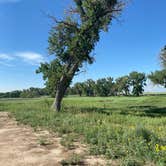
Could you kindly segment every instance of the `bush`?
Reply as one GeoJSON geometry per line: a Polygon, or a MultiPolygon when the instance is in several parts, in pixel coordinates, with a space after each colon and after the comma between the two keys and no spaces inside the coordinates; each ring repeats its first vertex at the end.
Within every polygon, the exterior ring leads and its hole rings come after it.
{"type": "Polygon", "coordinates": [[[61,161],[61,165],[64,166],[80,165],[84,165],[83,158],[84,160],[84,156],[81,156],[77,154],[74,154],[67,159],[61,161]]]}

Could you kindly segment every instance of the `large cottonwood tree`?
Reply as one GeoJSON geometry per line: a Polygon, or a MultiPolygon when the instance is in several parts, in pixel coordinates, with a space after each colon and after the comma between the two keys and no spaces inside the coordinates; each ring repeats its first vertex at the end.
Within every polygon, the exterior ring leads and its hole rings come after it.
{"type": "Polygon", "coordinates": [[[49,53],[55,55],[55,59],[51,63],[41,64],[40,68],[38,69],[38,73],[42,71],[45,81],[46,79],[46,84],[50,85],[55,88],[53,90],[56,94],[54,105],[55,110],[60,111],[61,107],[61,102],[66,90],[69,86],[73,78],[83,65],[84,62],[89,62],[87,63],[92,64],[94,60],[93,56],[91,56],[91,53],[94,48],[96,43],[100,40],[100,33],[102,30],[107,31],[110,24],[111,24],[112,20],[117,18],[117,17],[121,12],[124,6],[124,1],[120,0],[74,0],[74,8],[70,8],[67,15],[65,19],[58,21],[55,17],[51,17],[55,20],[55,26],[53,26],[50,32],[49,40],[49,53]]]}

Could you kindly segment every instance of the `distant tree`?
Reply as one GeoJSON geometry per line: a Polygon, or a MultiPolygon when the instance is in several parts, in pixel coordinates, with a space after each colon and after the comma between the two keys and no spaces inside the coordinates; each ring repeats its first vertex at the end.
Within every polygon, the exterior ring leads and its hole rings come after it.
{"type": "Polygon", "coordinates": [[[44,96],[48,95],[48,92],[46,88],[36,88],[30,87],[32,88],[27,89],[20,91],[22,90],[17,90],[9,92],[4,93],[0,93],[0,98],[21,98],[19,97],[26,98],[30,98],[44,96]]]}
{"type": "Polygon", "coordinates": [[[76,95],[77,93],[76,89],[73,87],[68,87],[66,91],[66,95],[76,95]]]}
{"type": "Polygon", "coordinates": [[[146,77],[144,73],[139,73],[135,71],[133,72],[132,72],[129,74],[130,84],[132,87],[132,93],[134,96],[138,96],[144,92],[144,86],[146,86],[146,77]]]}
{"type": "Polygon", "coordinates": [[[81,96],[82,96],[84,89],[84,84],[82,83],[76,83],[74,86],[74,88],[78,95],[79,94],[81,96]]]}
{"type": "Polygon", "coordinates": [[[161,50],[160,55],[161,62],[163,67],[166,68],[166,46],[163,46],[165,47],[161,50]]]}
{"type": "Polygon", "coordinates": [[[104,78],[100,79],[99,78],[96,82],[96,91],[98,96],[107,96],[109,92],[107,88],[106,87],[106,79],[104,78]]]}
{"type": "Polygon", "coordinates": [[[113,78],[111,77],[107,78],[98,79],[96,83],[96,91],[99,96],[108,96],[112,94],[112,90],[114,83],[113,82],[113,78]]]}
{"type": "Polygon", "coordinates": [[[88,79],[88,80],[84,82],[83,86],[84,90],[84,92],[86,95],[87,96],[95,96],[95,92],[96,86],[95,81],[91,79],[88,79]]]}
{"type": "Polygon", "coordinates": [[[148,77],[154,84],[164,86],[162,87],[166,88],[166,69],[164,70],[152,72],[149,76],[148,74],[148,77]]]}
{"type": "Polygon", "coordinates": [[[19,98],[21,94],[21,91],[17,90],[15,91],[3,93],[0,93],[0,98],[19,98]]]}
{"type": "Polygon", "coordinates": [[[42,72],[47,83],[45,83],[52,87],[53,93],[56,92],[56,99],[53,106],[54,106],[55,110],[60,111],[62,99],[74,76],[78,72],[85,62],[92,64],[95,59],[91,56],[91,52],[95,47],[96,43],[100,40],[100,32],[103,30],[107,30],[112,20],[118,16],[122,10],[124,6],[123,2],[119,0],[74,0],[75,4],[75,8],[73,8],[67,13],[71,13],[64,20],[60,21],[53,17],[52,17],[57,24],[53,27],[50,33],[49,42],[49,53],[55,55],[56,57],[53,64],[42,64],[37,73],[42,72]],[[52,68],[55,68],[55,71],[52,73],[52,68]],[[49,73],[50,69],[52,74],[49,73]]]}
{"type": "Polygon", "coordinates": [[[44,96],[48,95],[48,93],[46,89],[45,88],[41,89],[43,88],[36,88],[32,87],[28,89],[23,89],[25,90],[21,91],[20,97],[23,98],[33,98],[37,97],[44,96]]]}
{"type": "Polygon", "coordinates": [[[126,95],[129,95],[130,91],[130,81],[129,76],[122,76],[124,77],[120,77],[116,79],[116,83],[118,91],[118,93],[128,96],[126,95]]]}
{"type": "Polygon", "coordinates": [[[10,92],[10,98],[19,98],[21,94],[21,91],[18,90],[10,92]]]}
{"type": "Polygon", "coordinates": [[[106,85],[109,93],[108,94],[109,96],[113,96],[116,95],[117,91],[116,93],[116,87],[114,82],[114,78],[113,77],[110,77],[106,78],[106,83],[107,81],[106,85]]]}
{"type": "Polygon", "coordinates": [[[117,96],[118,94],[118,87],[116,83],[114,81],[113,84],[111,88],[110,96],[117,96]]]}

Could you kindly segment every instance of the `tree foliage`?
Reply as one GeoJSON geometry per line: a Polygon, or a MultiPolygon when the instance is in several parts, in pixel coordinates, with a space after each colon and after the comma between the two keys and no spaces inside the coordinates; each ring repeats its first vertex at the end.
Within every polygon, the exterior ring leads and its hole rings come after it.
{"type": "Polygon", "coordinates": [[[50,32],[49,41],[48,39],[49,45],[49,53],[55,55],[55,60],[49,64],[42,64],[37,73],[42,72],[46,81],[46,85],[51,87],[54,93],[56,90],[56,100],[54,106],[57,111],[60,111],[60,107],[62,99],[73,78],[83,65],[84,62],[89,62],[87,63],[92,64],[94,60],[93,55],[92,57],[91,52],[95,47],[96,43],[100,40],[100,33],[102,30],[107,31],[108,27],[113,19],[117,17],[121,12],[124,5],[123,1],[115,0],[74,0],[75,4],[75,8],[70,8],[70,15],[66,16],[65,20],[59,21],[54,17],[52,17],[55,22],[55,26],[53,26],[50,32]],[[58,67],[56,66],[58,63],[58,67]]]}
{"type": "Polygon", "coordinates": [[[129,76],[123,76],[121,77],[120,77],[116,79],[116,83],[118,91],[118,93],[128,96],[126,95],[129,95],[130,91],[129,87],[130,89],[130,81],[129,76]]]}
{"type": "Polygon", "coordinates": [[[9,92],[0,93],[0,98],[19,98],[21,94],[22,91],[16,90],[15,91],[9,92]]]}
{"type": "Polygon", "coordinates": [[[84,91],[84,93],[88,96],[94,96],[96,92],[96,86],[95,81],[91,80],[93,79],[88,79],[88,80],[84,82],[84,87],[83,85],[84,91]]]}
{"type": "Polygon", "coordinates": [[[160,71],[156,71],[151,73],[148,77],[154,84],[159,85],[160,85],[166,88],[166,70],[162,70],[160,71]]]}
{"type": "Polygon", "coordinates": [[[42,63],[38,70],[36,70],[36,73],[42,73],[43,75],[43,79],[45,80],[45,84],[49,94],[53,97],[55,97],[57,86],[55,85],[57,85],[59,80],[61,76],[61,74],[63,70],[62,66],[59,60],[57,59],[49,63],[42,63]]]}
{"type": "Polygon", "coordinates": [[[111,77],[107,78],[99,79],[96,81],[96,87],[97,95],[102,96],[108,96],[112,94],[112,91],[111,90],[114,85],[113,80],[113,78],[111,77]]]}
{"type": "Polygon", "coordinates": [[[80,94],[78,95],[82,96],[84,89],[84,84],[82,83],[76,83],[74,86],[75,89],[77,94],[80,94]]]}
{"type": "Polygon", "coordinates": [[[70,95],[80,94],[79,93],[77,89],[82,92],[81,95],[92,96],[112,96],[123,95],[127,96],[132,95],[137,96],[141,95],[144,91],[144,86],[146,86],[146,76],[144,73],[134,72],[136,71],[132,72],[128,75],[123,76],[116,79],[112,78],[114,77],[102,78],[95,81],[91,79],[81,83],[77,83],[73,85],[75,86],[70,87],[68,91],[70,95]]]}
{"type": "Polygon", "coordinates": [[[32,88],[21,90],[17,90],[9,92],[1,93],[0,94],[0,98],[31,98],[45,96],[49,95],[49,92],[44,88],[38,88],[30,87],[32,88]]]}
{"type": "Polygon", "coordinates": [[[136,96],[138,96],[144,92],[144,86],[146,86],[146,77],[144,73],[139,73],[135,71],[133,72],[132,72],[129,74],[130,84],[132,87],[132,94],[136,96]]]}
{"type": "Polygon", "coordinates": [[[161,49],[160,56],[161,63],[164,69],[159,71],[157,70],[154,72],[150,72],[152,73],[148,75],[148,77],[154,84],[159,85],[160,85],[166,88],[166,47],[165,45],[163,49],[161,49]]]}

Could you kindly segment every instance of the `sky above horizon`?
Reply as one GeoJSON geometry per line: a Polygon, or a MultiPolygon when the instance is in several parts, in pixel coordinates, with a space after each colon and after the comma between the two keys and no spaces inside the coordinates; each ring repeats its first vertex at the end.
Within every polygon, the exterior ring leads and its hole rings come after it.
{"type": "MultiPolygon", "coordinates": [[[[41,74],[37,75],[35,72],[41,62],[47,61],[50,59],[47,51],[49,30],[53,24],[46,14],[54,15],[58,18],[62,18],[64,14],[64,10],[72,5],[72,0],[65,0],[61,1],[57,0],[0,0],[0,81],[0,92],[26,89],[30,87],[44,87],[44,82],[41,74]]],[[[166,43],[166,20],[165,22],[166,15],[165,8],[166,4],[166,0],[160,0],[154,3],[150,0],[132,0],[132,2],[128,4],[119,20],[121,21],[113,21],[113,22],[108,33],[101,33],[101,38],[93,53],[95,56],[95,62],[92,66],[87,65],[82,69],[87,71],[74,78],[73,82],[81,82],[91,78],[95,80],[99,78],[108,77],[110,76],[116,78],[120,76],[126,75],[133,71],[145,72],[147,74],[155,70],[160,70],[161,68],[158,55],[161,49],[166,43]]],[[[148,83],[149,87],[146,87],[146,91],[166,91],[162,88],[148,83]]]]}

